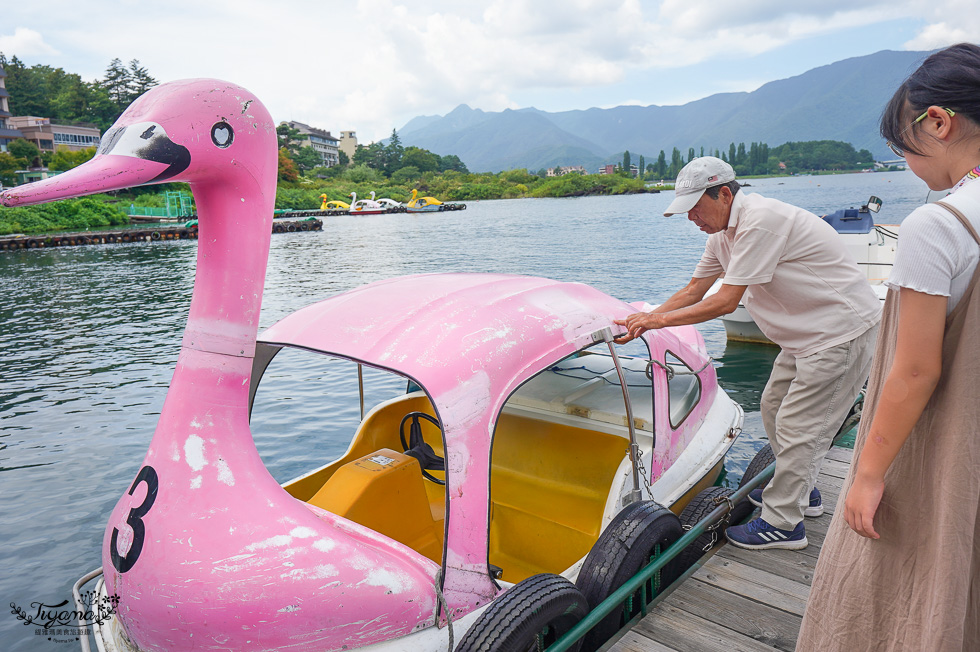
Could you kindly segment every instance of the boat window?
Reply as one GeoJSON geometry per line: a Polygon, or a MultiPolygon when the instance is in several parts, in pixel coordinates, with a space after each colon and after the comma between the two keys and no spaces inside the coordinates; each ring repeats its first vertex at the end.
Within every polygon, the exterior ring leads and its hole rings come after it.
{"type": "MultiPolygon", "coordinates": [[[[257,448],[267,468],[280,484],[340,457],[345,453],[361,421],[360,395],[357,362],[309,351],[284,347],[266,368],[256,391],[251,413],[250,424],[257,448]]],[[[407,378],[389,371],[362,366],[365,414],[386,401],[405,394],[407,378]]]]}
{"type": "Polygon", "coordinates": [[[665,363],[675,371],[668,383],[669,409],[669,418],[671,427],[675,429],[680,426],[698,403],[701,396],[701,383],[699,377],[693,373],[693,369],[668,351],[665,355],[665,363]]]}
{"type": "MultiPolygon", "coordinates": [[[[510,396],[495,423],[491,454],[489,560],[493,574],[504,582],[515,583],[537,573],[560,573],[587,554],[601,529],[603,514],[612,484],[627,457],[629,441],[625,403],[619,378],[606,344],[600,344],[547,366],[510,396]]],[[[624,368],[640,450],[651,450],[653,430],[653,388],[646,371],[650,357],[626,357],[620,348],[617,353],[624,368]]]]}
{"type": "MultiPolygon", "coordinates": [[[[292,497],[360,524],[409,547],[438,564],[442,561],[445,521],[444,439],[438,416],[424,390],[405,392],[408,378],[397,373],[318,353],[284,347],[271,359],[255,391],[251,421],[256,446],[270,472],[292,497]],[[361,391],[365,413],[362,419],[361,391]]],[[[262,363],[270,359],[264,347],[262,363]]]]}

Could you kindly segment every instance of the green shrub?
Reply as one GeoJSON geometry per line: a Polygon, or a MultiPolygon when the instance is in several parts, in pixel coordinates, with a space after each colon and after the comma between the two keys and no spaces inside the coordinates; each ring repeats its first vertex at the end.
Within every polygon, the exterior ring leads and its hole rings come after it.
{"type": "Polygon", "coordinates": [[[103,228],[128,223],[128,218],[122,209],[107,204],[103,198],[86,197],[81,199],[67,200],[28,207],[0,208],[0,235],[7,235],[15,233],[38,233],[56,231],[76,231],[103,228]]]}

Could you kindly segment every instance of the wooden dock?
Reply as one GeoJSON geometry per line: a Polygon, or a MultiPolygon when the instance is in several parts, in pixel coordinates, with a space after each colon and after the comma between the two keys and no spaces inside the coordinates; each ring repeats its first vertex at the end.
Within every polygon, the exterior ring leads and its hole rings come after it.
{"type": "MultiPolygon", "coordinates": [[[[118,244],[134,242],[148,242],[164,240],[198,239],[198,228],[195,224],[191,226],[160,226],[68,233],[0,236],[0,251],[106,244],[118,244]]],[[[323,223],[321,219],[306,219],[302,220],[274,220],[271,233],[282,233],[302,231],[321,231],[323,223]]]]}
{"type": "Polygon", "coordinates": [[[809,546],[801,551],[777,550],[752,551],[725,544],[716,547],[712,556],[702,561],[702,567],[653,607],[647,616],[606,649],[610,652],[761,652],[780,650],[792,652],[795,647],[815,565],[853,455],[853,450],[832,447],[823,465],[817,483],[826,511],[822,517],[806,519],[806,530],[809,546]]]}

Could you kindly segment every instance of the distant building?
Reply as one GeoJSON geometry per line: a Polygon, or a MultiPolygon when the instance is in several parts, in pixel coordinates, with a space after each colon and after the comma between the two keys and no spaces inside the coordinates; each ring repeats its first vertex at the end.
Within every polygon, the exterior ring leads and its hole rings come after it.
{"type": "Polygon", "coordinates": [[[61,174],[61,171],[52,171],[45,167],[39,168],[32,168],[25,170],[19,170],[15,171],[16,183],[18,185],[39,181],[61,174]]]}
{"type": "Polygon", "coordinates": [[[9,105],[8,101],[9,95],[5,88],[5,79],[6,75],[4,69],[0,65],[0,152],[7,152],[7,144],[12,140],[23,137],[22,133],[8,124],[8,121],[12,114],[9,111],[9,105]]]}
{"type": "Polygon", "coordinates": [[[571,173],[577,173],[583,175],[587,173],[584,167],[580,165],[575,166],[561,166],[557,168],[548,168],[545,175],[549,177],[562,176],[571,173]]]}
{"type": "Polygon", "coordinates": [[[43,152],[53,152],[59,147],[64,147],[71,151],[76,151],[99,146],[101,133],[97,128],[86,126],[52,124],[50,119],[33,116],[17,116],[8,119],[9,124],[20,131],[25,139],[33,143],[43,152]]]}
{"type": "Polygon", "coordinates": [[[324,167],[331,167],[339,164],[338,139],[332,136],[329,131],[322,130],[297,121],[287,121],[280,123],[297,130],[302,137],[301,146],[310,146],[320,155],[324,167]]]}
{"type": "Polygon", "coordinates": [[[611,164],[600,167],[597,172],[599,174],[615,174],[616,168],[616,164],[611,164]]]}
{"type": "Polygon", "coordinates": [[[344,152],[348,157],[348,159],[352,159],[356,150],[358,144],[356,134],[354,131],[341,131],[339,150],[344,152]]]}

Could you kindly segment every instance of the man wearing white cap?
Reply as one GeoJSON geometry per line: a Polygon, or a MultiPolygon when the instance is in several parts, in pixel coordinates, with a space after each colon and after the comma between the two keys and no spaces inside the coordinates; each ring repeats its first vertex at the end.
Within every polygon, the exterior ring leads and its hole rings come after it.
{"type": "Polygon", "coordinates": [[[741,301],[765,335],[781,347],[760,403],[763,421],[777,463],[775,475],[767,488],[750,493],[749,500],[762,507],[762,516],[744,525],[727,528],[728,541],[743,548],[806,548],[804,516],[818,516],[824,512],[820,495],[813,483],[834,436],[869,374],[880,315],[880,303],[861,270],[846,251],[842,239],[831,226],[812,213],[783,202],[741,192],[732,167],[716,157],[701,157],[685,165],[675,181],[675,197],[663,215],[684,214],[710,237],[690,282],[650,313],[637,313],[616,322],[629,330],[620,342],[635,338],[647,330],[703,322],[734,311],[741,301]],[[708,290],[721,275],[724,281],[718,293],[705,297],[708,290]]]}

